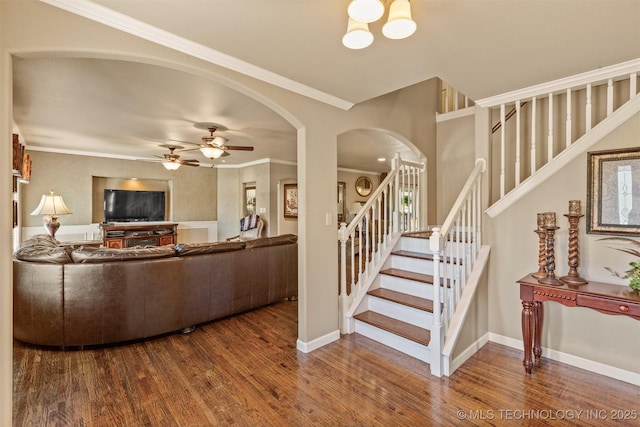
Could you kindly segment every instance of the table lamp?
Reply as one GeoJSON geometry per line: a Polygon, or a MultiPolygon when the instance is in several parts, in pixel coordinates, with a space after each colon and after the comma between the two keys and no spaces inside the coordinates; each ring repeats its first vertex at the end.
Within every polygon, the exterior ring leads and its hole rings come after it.
{"type": "Polygon", "coordinates": [[[45,229],[51,237],[55,239],[55,234],[61,224],[57,221],[58,215],[64,215],[72,213],[65,204],[61,196],[55,195],[53,190],[50,190],[50,195],[43,195],[38,206],[36,208],[30,215],[45,215],[43,218],[43,224],[45,229]]]}

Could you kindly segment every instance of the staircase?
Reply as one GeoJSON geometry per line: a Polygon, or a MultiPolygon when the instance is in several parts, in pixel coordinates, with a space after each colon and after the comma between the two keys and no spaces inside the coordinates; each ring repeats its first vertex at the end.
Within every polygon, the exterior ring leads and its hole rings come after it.
{"type": "Polygon", "coordinates": [[[428,249],[430,233],[416,234],[402,236],[396,248],[391,254],[361,305],[363,311],[355,316],[355,332],[384,344],[425,362],[430,363],[430,351],[431,327],[433,323],[433,256],[428,249]]]}
{"type": "MultiPolygon", "coordinates": [[[[430,364],[431,373],[437,376],[450,375],[469,353],[452,360],[452,353],[465,321],[488,260],[490,248],[482,245],[482,192],[481,177],[488,162],[479,157],[474,168],[442,226],[426,232],[406,228],[407,224],[420,224],[417,220],[402,221],[401,212],[413,212],[418,218],[420,211],[419,206],[404,209],[397,194],[419,195],[418,179],[412,174],[417,168],[393,186],[375,193],[377,200],[364,206],[372,212],[358,216],[359,223],[341,227],[339,238],[341,249],[341,266],[340,320],[342,333],[359,333],[430,364]],[[371,232],[368,226],[370,220],[387,225],[371,232]],[[360,271],[357,260],[366,259],[360,271]],[[347,273],[347,258],[351,266],[347,273]]],[[[489,187],[495,189],[493,203],[484,213],[494,217],[629,118],[640,111],[640,94],[637,89],[640,72],[640,59],[619,65],[476,102],[479,108],[499,110],[499,126],[485,128],[488,135],[499,130],[499,161],[489,175],[489,187]],[[563,115],[564,124],[555,126],[554,108],[563,115]],[[535,131],[539,127],[546,130],[545,145],[535,131]],[[585,126],[577,130],[577,115],[584,117],[585,126]],[[607,108],[595,108],[598,100],[605,102],[607,108]],[[525,145],[525,130],[528,126],[532,130],[525,145]],[[540,114],[539,108],[546,102],[547,114],[540,114]],[[507,121],[510,116],[516,118],[512,124],[507,121]]]]}
{"type": "MultiPolygon", "coordinates": [[[[359,333],[430,364],[431,373],[438,376],[450,374],[450,356],[478,285],[480,275],[476,269],[483,270],[488,258],[488,248],[481,248],[481,214],[480,210],[481,178],[487,162],[483,159],[478,159],[474,168],[441,228],[435,227],[430,231],[420,231],[406,227],[415,221],[401,221],[397,205],[379,210],[391,212],[392,224],[369,239],[369,221],[342,226],[339,235],[341,247],[341,289],[340,300],[342,333],[359,333]]],[[[398,188],[389,190],[379,203],[398,198],[388,196],[398,192],[398,188]]],[[[400,192],[406,192],[406,186],[400,186],[400,192]]]]}

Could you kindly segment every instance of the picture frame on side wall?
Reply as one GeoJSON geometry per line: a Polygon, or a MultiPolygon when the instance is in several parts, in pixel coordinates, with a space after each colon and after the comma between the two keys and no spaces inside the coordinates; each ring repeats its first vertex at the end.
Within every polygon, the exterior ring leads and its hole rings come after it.
{"type": "Polygon", "coordinates": [[[298,193],[297,184],[284,184],[284,218],[298,218],[298,193]]]}
{"type": "Polygon", "coordinates": [[[640,148],[588,152],[587,233],[598,234],[607,234],[640,236],[640,148]]]}

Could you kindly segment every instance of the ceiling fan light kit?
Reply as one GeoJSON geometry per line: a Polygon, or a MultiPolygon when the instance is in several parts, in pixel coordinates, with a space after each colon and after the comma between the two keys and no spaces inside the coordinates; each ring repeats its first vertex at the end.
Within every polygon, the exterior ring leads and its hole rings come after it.
{"type": "Polygon", "coordinates": [[[163,161],[162,164],[166,169],[172,171],[176,170],[180,167],[180,163],[175,162],[171,161],[163,161]]]}
{"type": "Polygon", "coordinates": [[[200,148],[201,153],[206,157],[212,159],[217,159],[223,155],[224,154],[224,150],[218,147],[211,146],[207,145],[200,148]]]}
{"type": "MultiPolygon", "coordinates": [[[[344,46],[351,49],[361,49],[370,45],[373,41],[374,37],[368,28],[368,23],[376,21],[382,17],[384,13],[384,2],[381,0],[353,0],[348,7],[348,13],[349,19],[347,31],[342,40],[344,46]]],[[[387,38],[396,40],[406,38],[412,35],[417,30],[417,23],[412,19],[411,8],[409,0],[393,0],[390,7],[388,20],[384,25],[382,31],[387,38]]]]}

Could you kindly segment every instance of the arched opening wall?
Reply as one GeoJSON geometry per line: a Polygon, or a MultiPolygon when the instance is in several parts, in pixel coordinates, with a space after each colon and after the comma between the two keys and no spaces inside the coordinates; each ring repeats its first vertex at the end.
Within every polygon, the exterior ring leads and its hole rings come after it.
{"type": "MultiPolygon", "coordinates": [[[[436,157],[429,153],[435,146],[435,105],[437,98],[437,82],[428,81],[358,105],[346,111],[315,101],[243,75],[132,36],[38,2],[0,2],[0,133],[1,137],[0,196],[3,201],[0,205],[0,245],[0,378],[0,424],[11,424],[12,378],[12,307],[11,240],[10,143],[12,128],[12,95],[11,64],[13,55],[66,55],[130,59],[173,68],[213,78],[257,99],[283,116],[297,129],[298,186],[299,194],[299,317],[298,348],[308,351],[338,338],[337,258],[336,229],[337,136],[349,129],[381,127],[398,133],[416,144],[428,159],[436,157]],[[327,226],[327,214],[334,220],[327,226]]],[[[435,174],[435,169],[429,168],[430,174],[435,174]]]]}

